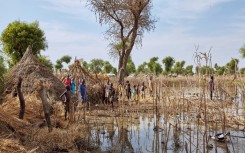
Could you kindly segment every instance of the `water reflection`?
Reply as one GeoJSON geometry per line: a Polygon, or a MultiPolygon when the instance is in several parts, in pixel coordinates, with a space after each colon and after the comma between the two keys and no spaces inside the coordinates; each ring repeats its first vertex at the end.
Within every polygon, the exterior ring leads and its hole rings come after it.
{"type": "MultiPolygon", "coordinates": [[[[171,112],[171,118],[169,114],[169,110],[165,110],[165,100],[160,101],[159,106],[158,115],[154,114],[152,109],[146,113],[142,113],[128,112],[119,117],[104,118],[100,118],[101,121],[96,124],[96,126],[93,126],[91,139],[92,138],[96,137],[99,149],[94,152],[110,152],[129,153],[133,152],[140,153],[163,153],[168,152],[172,153],[193,152],[208,152],[212,153],[219,152],[230,152],[243,153],[245,149],[245,133],[241,131],[233,131],[227,128],[226,131],[230,131],[231,135],[226,142],[218,142],[210,139],[209,135],[213,136],[217,133],[222,131],[223,114],[214,116],[211,112],[207,119],[208,121],[207,129],[205,134],[204,122],[200,123],[197,115],[203,116],[203,114],[196,114],[201,111],[193,107],[191,112],[189,109],[188,100],[183,99],[176,103],[177,108],[173,109],[180,109],[175,112],[171,112]],[[207,140],[208,144],[204,144],[207,140]],[[219,125],[216,123],[220,121],[219,125]],[[180,107],[185,106],[187,107],[180,107]]],[[[233,115],[240,116],[245,115],[244,97],[243,90],[239,87],[233,87],[235,88],[223,90],[221,89],[217,91],[214,102],[215,106],[225,104],[224,108],[226,113],[232,112],[233,115]],[[228,102],[232,103],[228,107],[228,102]],[[230,95],[226,92],[232,93],[230,95]]],[[[201,90],[197,88],[193,91],[187,88],[183,92],[184,97],[196,99],[201,95],[201,90]]],[[[199,107],[203,107],[201,103],[199,107]]],[[[175,100],[169,102],[173,103],[175,100]]],[[[211,111],[215,112],[215,109],[211,111]]],[[[169,104],[168,108],[170,108],[169,104]]]]}
{"type": "MultiPolygon", "coordinates": [[[[186,152],[186,150],[192,150],[192,152],[203,152],[204,148],[203,142],[204,138],[204,129],[195,127],[195,125],[190,125],[184,124],[180,127],[175,127],[168,123],[164,125],[164,116],[160,116],[158,129],[154,129],[156,122],[156,115],[149,115],[145,113],[141,114],[136,114],[131,116],[133,117],[114,118],[109,122],[111,123],[101,126],[94,126],[92,134],[98,136],[98,144],[100,147],[100,149],[94,152],[111,152],[130,153],[134,152],[139,153],[161,153],[168,152],[179,153],[186,152]]],[[[227,141],[227,144],[210,140],[209,143],[215,147],[209,149],[205,147],[210,152],[243,152],[245,149],[244,143],[245,145],[244,139],[245,133],[236,131],[231,131],[231,140],[227,141]]],[[[210,134],[216,134],[211,131],[210,134]]]]}

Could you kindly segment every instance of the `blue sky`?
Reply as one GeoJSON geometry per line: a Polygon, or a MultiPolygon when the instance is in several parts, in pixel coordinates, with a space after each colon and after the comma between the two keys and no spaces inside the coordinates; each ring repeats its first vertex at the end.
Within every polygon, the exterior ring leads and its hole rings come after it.
{"type": "MultiPolygon", "coordinates": [[[[156,28],[153,32],[145,33],[141,48],[133,48],[132,55],[133,60],[137,66],[155,56],[159,57],[159,63],[165,56],[170,56],[175,57],[176,61],[185,60],[187,65],[191,64],[195,65],[193,57],[195,50],[194,44],[199,44],[199,52],[208,52],[211,46],[212,60],[212,64],[217,63],[220,65],[224,65],[233,58],[239,58],[240,62],[239,67],[245,67],[245,59],[240,59],[239,48],[245,44],[245,0],[153,0],[153,7],[152,14],[159,20],[156,24],[156,28]]],[[[67,54],[73,57],[82,58],[88,61],[94,58],[101,58],[105,60],[109,60],[116,67],[118,62],[108,56],[108,41],[104,39],[104,33],[106,26],[102,26],[96,21],[96,17],[89,9],[85,7],[85,0],[0,0],[0,33],[11,22],[18,20],[28,22],[39,21],[40,27],[44,30],[48,44],[48,49],[42,53],[50,58],[53,63],[62,56],[67,54]]]]}

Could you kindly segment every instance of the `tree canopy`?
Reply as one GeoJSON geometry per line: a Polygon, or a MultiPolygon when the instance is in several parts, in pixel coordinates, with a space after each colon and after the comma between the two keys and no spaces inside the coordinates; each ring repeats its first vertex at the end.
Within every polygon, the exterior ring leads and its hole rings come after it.
{"type": "Polygon", "coordinates": [[[134,62],[132,60],[131,56],[129,56],[126,69],[126,74],[127,76],[131,74],[136,72],[136,68],[134,62]]]}
{"type": "Polygon", "coordinates": [[[99,23],[102,25],[107,24],[108,28],[105,33],[107,38],[111,43],[113,47],[114,46],[121,43],[120,50],[118,50],[119,58],[119,62],[118,66],[119,72],[119,82],[123,83],[126,68],[128,61],[129,56],[135,44],[141,44],[144,31],[150,31],[154,29],[156,20],[151,16],[152,0],[139,0],[135,1],[129,0],[87,0],[87,5],[91,10],[93,12],[97,15],[99,23]]]}
{"type": "Polygon", "coordinates": [[[162,61],[162,62],[165,66],[165,69],[166,73],[170,73],[173,66],[175,62],[174,58],[169,56],[165,57],[162,61]]]}
{"type": "Polygon", "coordinates": [[[12,60],[8,63],[10,63],[13,65],[15,64],[21,59],[25,52],[27,47],[32,44],[32,50],[34,55],[40,54],[40,50],[44,50],[48,47],[44,31],[39,28],[39,24],[38,22],[34,22],[29,24],[25,22],[17,21],[15,21],[11,23],[2,32],[0,40],[3,46],[3,50],[6,55],[12,60]]]}
{"type": "Polygon", "coordinates": [[[41,55],[39,56],[38,57],[39,61],[45,65],[50,71],[53,71],[53,65],[50,59],[49,60],[47,56],[43,56],[41,55]]]}

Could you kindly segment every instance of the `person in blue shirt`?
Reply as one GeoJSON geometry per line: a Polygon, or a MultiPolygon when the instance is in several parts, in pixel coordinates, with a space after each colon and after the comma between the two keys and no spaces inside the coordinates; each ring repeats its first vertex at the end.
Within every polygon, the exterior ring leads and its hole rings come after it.
{"type": "Polygon", "coordinates": [[[76,92],[76,83],[74,79],[72,79],[71,86],[71,91],[74,95],[76,92]]]}
{"type": "Polygon", "coordinates": [[[82,98],[82,103],[85,103],[87,99],[86,96],[86,89],[85,80],[83,80],[81,85],[80,86],[80,90],[82,98]]]}

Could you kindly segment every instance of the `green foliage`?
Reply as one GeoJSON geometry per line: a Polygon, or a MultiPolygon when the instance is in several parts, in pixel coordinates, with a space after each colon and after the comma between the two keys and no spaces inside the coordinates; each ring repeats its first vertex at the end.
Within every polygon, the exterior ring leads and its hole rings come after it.
{"type": "Polygon", "coordinates": [[[41,55],[39,56],[38,57],[39,61],[45,65],[50,71],[53,71],[53,65],[50,59],[47,58],[47,56],[43,56],[41,55]]]}
{"type": "Polygon", "coordinates": [[[21,59],[29,45],[32,45],[32,49],[34,54],[36,55],[40,54],[40,50],[44,50],[47,48],[47,44],[45,35],[44,31],[39,28],[39,24],[38,22],[34,22],[29,24],[25,22],[15,21],[8,25],[6,29],[2,32],[0,40],[3,46],[3,49],[4,53],[12,60],[8,62],[14,65],[21,59]]]}
{"type": "Polygon", "coordinates": [[[0,97],[3,92],[4,88],[3,81],[4,83],[4,77],[3,76],[6,71],[6,66],[5,68],[4,60],[3,56],[0,55],[0,97]]]}
{"type": "Polygon", "coordinates": [[[89,64],[84,60],[82,60],[81,63],[82,67],[86,70],[88,71],[89,69],[89,64]]]}
{"type": "Polygon", "coordinates": [[[232,60],[226,64],[226,69],[228,72],[226,73],[231,74],[235,74],[235,72],[238,72],[238,68],[239,60],[234,58],[232,60]]]}
{"type": "Polygon", "coordinates": [[[165,71],[166,73],[170,73],[173,66],[175,62],[174,58],[169,56],[167,57],[165,57],[162,61],[162,62],[165,66],[165,71]]]}
{"type": "Polygon", "coordinates": [[[104,61],[101,59],[92,59],[89,65],[89,70],[95,73],[99,73],[102,72],[103,67],[104,65],[104,61]]]}
{"type": "Polygon", "coordinates": [[[190,65],[186,66],[184,74],[187,75],[193,75],[194,74],[193,71],[193,65],[190,65]]]}
{"type": "Polygon", "coordinates": [[[215,74],[218,75],[223,75],[225,71],[225,66],[218,66],[218,65],[216,62],[214,66],[215,70],[215,74]]]}
{"type": "Polygon", "coordinates": [[[240,71],[241,74],[244,75],[245,75],[245,68],[241,68],[240,71]]]}
{"type": "Polygon", "coordinates": [[[152,57],[150,60],[150,61],[147,65],[149,69],[150,72],[156,74],[157,75],[161,74],[163,70],[162,69],[161,65],[156,61],[158,61],[158,57],[152,57]]]}
{"type": "Polygon", "coordinates": [[[104,73],[108,73],[112,72],[113,68],[114,68],[111,64],[110,62],[106,61],[104,62],[103,71],[104,73]]]}
{"type": "Polygon", "coordinates": [[[240,49],[239,51],[243,59],[244,57],[245,59],[245,45],[243,45],[240,49]]]}
{"type": "Polygon", "coordinates": [[[55,65],[54,66],[57,72],[58,69],[60,72],[63,67],[62,61],[60,59],[58,60],[57,60],[55,65]]]}
{"type": "Polygon", "coordinates": [[[111,72],[116,75],[117,75],[117,70],[114,66],[111,72]]]}
{"type": "Polygon", "coordinates": [[[130,55],[128,58],[126,69],[126,72],[125,73],[127,76],[131,74],[136,72],[136,68],[134,62],[133,63],[132,59],[130,55]]]}
{"type": "Polygon", "coordinates": [[[137,71],[137,73],[145,73],[149,72],[148,68],[147,64],[148,66],[147,62],[146,62],[142,63],[142,64],[138,66],[137,71]]]}
{"type": "Polygon", "coordinates": [[[180,61],[182,62],[178,61],[177,61],[174,66],[173,71],[175,73],[178,75],[180,74],[184,74],[185,70],[184,68],[185,62],[186,61],[180,61]]]}
{"type": "Polygon", "coordinates": [[[66,55],[64,57],[63,55],[60,59],[60,61],[65,63],[68,64],[69,64],[72,58],[70,57],[72,56],[66,55]]]}
{"type": "Polygon", "coordinates": [[[199,73],[203,75],[208,74],[206,75],[210,75],[213,74],[214,70],[214,69],[208,66],[204,66],[202,67],[196,67],[196,71],[199,75],[199,73]]]}

